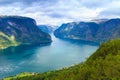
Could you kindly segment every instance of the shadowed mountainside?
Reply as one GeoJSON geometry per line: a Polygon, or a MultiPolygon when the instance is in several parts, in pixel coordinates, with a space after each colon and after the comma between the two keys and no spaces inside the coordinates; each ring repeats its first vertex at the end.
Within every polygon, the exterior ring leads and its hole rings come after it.
{"type": "Polygon", "coordinates": [[[34,44],[43,43],[47,43],[51,42],[51,38],[49,34],[45,33],[40,30],[39,29],[36,24],[35,20],[27,17],[15,16],[1,16],[0,19],[0,49],[2,49],[6,48],[10,46],[14,46],[22,44],[34,44]]]}
{"type": "Polygon", "coordinates": [[[89,22],[78,22],[80,23],[75,22],[63,24],[56,30],[54,31],[54,35],[59,38],[69,39],[80,40],[90,41],[95,42],[99,42],[97,43],[107,41],[111,39],[120,38],[120,19],[111,19],[109,20],[100,20],[102,21],[98,20],[89,22]]]}
{"type": "Polygon", "coordinates": [[[39,29],[46,33],[51,34],[54,30],[55,29],[51,26],[47,25],[38,25],[39,29]]]}

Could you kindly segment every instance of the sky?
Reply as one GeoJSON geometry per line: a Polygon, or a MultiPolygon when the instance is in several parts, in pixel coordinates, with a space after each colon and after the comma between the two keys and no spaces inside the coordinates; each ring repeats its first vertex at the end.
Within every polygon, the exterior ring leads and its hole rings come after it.
{"type": "Polygon", "coordinates": [[[0,0],[0,15],[14,15],[30,17],[36,20],[37,24],[55,25],[61,25],[63,23],[72,22],[87,21],[95,19],[100,19],[105,18],[103,19],[110,18],[120,18],[120,0],[0,0]]]}

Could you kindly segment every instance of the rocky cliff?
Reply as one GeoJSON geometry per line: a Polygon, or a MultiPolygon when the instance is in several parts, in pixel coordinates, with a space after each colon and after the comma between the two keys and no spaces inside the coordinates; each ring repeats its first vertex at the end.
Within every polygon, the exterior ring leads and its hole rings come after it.
{"type": "Polygon", "coordinates": [[[36,24],[35,20],[27,17],[15,16],[1,16],[0,19],[0,48],[6,48],[10,46],[13,46],[23,44],[34,44],[47,43],[51,42],[51,38],[49,34],[42,32],[36,25],[36,24]]]}
{"type": "Polygon", "coordinates": [[[78,22],[80,23],[75,22],[64,24],[61,25],[58,29],[54,31],[54,35],[59,38],[71,39],[80,40],[90,41],[97,42],[107,41],[111,39],[120,38],[120,19],[112,19],[103,21],[95,22],[97,21],[85,22],[78,22]]]}

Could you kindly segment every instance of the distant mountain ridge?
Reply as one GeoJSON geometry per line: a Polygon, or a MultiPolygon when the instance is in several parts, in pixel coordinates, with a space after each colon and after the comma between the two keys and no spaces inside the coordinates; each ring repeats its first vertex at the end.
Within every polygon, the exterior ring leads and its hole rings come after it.
{"type": "Polygon", "coordinates": [[[23,44],[31,44],[46,43],[51,42],[51,38],[49,34],[45,33],[40,30],[39,29],[36,24],[36,21],[34,19],[26,17],[16,16],[1,16],[0,19],[0,49],[2,48],[6,48],[10,46],[13,46],[23,44]]]}
{"type": "Polygon", "coordinates": [[[46,33],[50,33],[49,34],[53,32],[54,30],[54,28],[52,26],[48,25],[38,25],[38,28],[44,32],[46,33]]]}
{"type": "MultiPolygon", "coordinates": [[[[114,19],[111,19],[102,21],[99,23],[95,21],[85,22],[81,22],[77,23],[75,22],[63,24],[56,30],[54,31],[54,35],[59,38],[71,39],[80,40],[90,41],[94,42],[98,42],[107,41],[111,39],[120,38],[120,19],[118,18],[114,19]]],[[[99,21],[101,20],[96,20],[99,21]]]]}
{"type": "Polygon", "coordinates": [[[100,24],[98,23],[102,23],[108,21],[110,19],[92,19],[94,20],[90,20],[90,22],[94,22],[100,24]]]}

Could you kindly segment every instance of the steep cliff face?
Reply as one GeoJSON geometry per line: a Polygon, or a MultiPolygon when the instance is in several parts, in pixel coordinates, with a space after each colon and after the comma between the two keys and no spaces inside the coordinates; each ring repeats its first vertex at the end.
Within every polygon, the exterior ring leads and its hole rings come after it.
{"type": "Polygon", "coordinates": [[[120,38],[120,19],[112,19],[108,20],[99,22],[93,22],[95,21],[89,22],[82,22],[76,23],[76,22],[64,24],[60,26],[57,30],[55,30],[54,34],[56,37],[70,39],[82,40],[89,41],[97,42],[106,41],[111,39],[120,38]]]}
{"type": "Polygon", "coordinates": [[[100,27],[96,35],[97,35],[96,38],[100,40],[106,41],[107,40],[118,38],[120,38],[120,19],[111,19],[107,21],[99,24],[100,26],[100,27]]]}
{"type": "Polygon", "coordinates": [[[90,38],[93,39],[93,37],[94,37],[99,26],[95,23],[91,22],[86,23],[88,22],[81,22],[79,23],[72,23],[64,24],[58,29],[54,32],[55,36],[58,37],[64,38],[77,39],[86,40],[90,38]]]}
{"type": "Polygon", "coordinates": [[[2,40],[3,42],[0,44],[2,46],[4,44],[8,45],[6,44],[9,40],[9,44],[8,46],[12,45],[13,47],[13,43],[11,43],[11,39],[14,43],[15,41],[15,44],[31,44],[46,43],[51,42],[51,38],[49,34],[45,33],[40,30],[39,29],[36,25],[36,24],[35,20],[27,17],[13,16],[4,16],[0,17],[0,34],[1,32],[0,36],[0,40],[2,40]],[[4,42],[4,39],[6,41],[4,42]],[[8,38],[5,38],[6,37],[8,38]]]}

